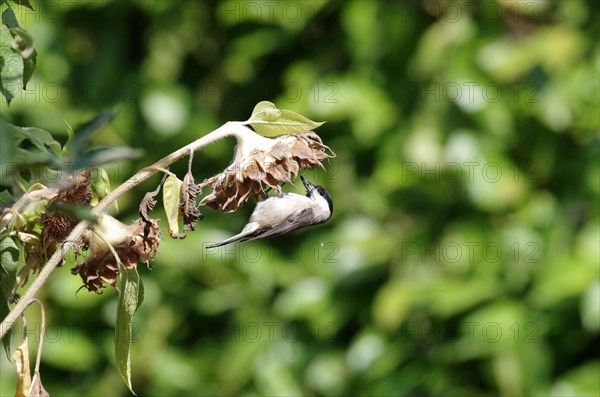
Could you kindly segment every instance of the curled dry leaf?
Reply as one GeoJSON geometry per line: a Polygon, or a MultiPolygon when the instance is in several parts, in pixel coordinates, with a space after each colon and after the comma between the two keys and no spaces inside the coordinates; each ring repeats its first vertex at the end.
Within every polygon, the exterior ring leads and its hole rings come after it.
{"type": "Polygon", "coordinates": [[[188,171],[184,177],[181,189],[181,194],[179,206],[180,212],[182,214],[184,223],[184,231],[191,231],[195,230],[197,220],[203,217],[196,204],[196,197],[201,194],[202,190],[200,184],[196,184],[191,171],[188,171]]]}
{"type": "Polygon", "coordinates": [[[204,197],[200,204],[207,205],[224,212],[234,212],[250,197],[256,197],[264,192],[267,187],[281,193],[280,183],[292,183],[301,170],[314,168],[316,166],[323,168],[322,160],[335,157],[333,151],[327,146],[323,144],[321,139],[315,132],[305,132],[281,136],[275,139],[266,138],[260,142],[268,142],[262,147],[256,147],[251,150],[244,148],[238,152],[249,153],[243,156],[236,156],[235,161],[226,168],[223,172],[205,180],[200,186],[211,186],[213,190],[210,194],[204,197]]]}
{"type": "Polygon", "coordinates": [[[36,371],[30,388],[29,391],[29,396],[32,397],[49,397],[49,394],[45,389],[42,384],[39,371],[36,371]]]}
{"type": "Polygon", "coordinates": [[[13,358],[16,366],[18,376],[15,396],[19,397],[23,396],[24,397],[28,396],[28,392],[30,388],[31,384],[31,379],[29,358],[28,347],[28,339],[26,335],[21,345],[17,348],[13,354],[13,358]]]}
{"type": "Polygon", "coordinates": [[[144,221],[140,218],[130,225],[126,225],[107,215],[103,216],[96,232],[111,239],[105,241],[96,234],[92,234],[90,241],[90,254],[86,260],[71,269],[71,274],[79,274],[88,290],[99,293],[106,283],[115,286],[119,272],[119,266],[116,259],[106,243],[111,244],[123,265],[127,268],[135,268],[140,260],[146,264],[156,255],[160,241],[160,231],[155,220],[144,221]]]}
{"type": "Polygon", "coordinates": [[[147,192],[141,202],[139,208],[139,214],[142,219],[146,222],[150,222],[151,220],[148,215],[154,208],[157,202],[158,201],[154,198],[159,194],[162,183],[157,186],[157,188],[153,191],[147,192]]]}

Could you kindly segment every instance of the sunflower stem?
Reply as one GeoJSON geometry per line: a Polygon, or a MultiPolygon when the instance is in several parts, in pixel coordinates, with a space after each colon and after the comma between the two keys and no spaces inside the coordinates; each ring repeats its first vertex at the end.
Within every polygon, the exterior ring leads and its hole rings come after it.
{"type": "MultiPolygon", "coordinates": [[[[97,216],[109,209],[110,205],[122,195],[134,187],[138,185],[162,169],[166,168],[181,158],[208,145],[228,136],[233,136],[237,139],[240,146],[246,139],[254,139],[258,135],[242,122],[228,122],[224,125],[166,156],[155,163],[142,169],[107,195],[91,211],[92,215],[97,216]]],[[[36,298],[37,293],[45,283],[54,269],[62,262],[67,252],[72,248],[76,246],[82,234],[89,227],[90,222],[86,220],[81,220],[44,266],[37,277],[13,308],[0,324],[0,338],[4,337],[24,311],[36,298]]]]}

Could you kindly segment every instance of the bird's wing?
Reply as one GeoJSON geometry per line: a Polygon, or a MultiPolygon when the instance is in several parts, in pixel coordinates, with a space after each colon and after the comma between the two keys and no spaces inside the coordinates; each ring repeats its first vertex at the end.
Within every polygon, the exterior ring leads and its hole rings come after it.
{"type": "Polygon", "coordinates": [[[286,218],[281,222],[263,231],[258,230],[254,235],[249,238],[243,238],[243,241],[251,241],[256,239],[260,239],[271,236],[282,235],[310,224],[312,217],[313,208],[304,208],[297,211],[286,218]]]}

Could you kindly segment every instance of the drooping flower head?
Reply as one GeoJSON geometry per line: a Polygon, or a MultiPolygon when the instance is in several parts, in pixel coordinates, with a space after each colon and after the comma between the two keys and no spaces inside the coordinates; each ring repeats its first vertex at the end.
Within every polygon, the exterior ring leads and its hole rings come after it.
{"type": "Polygon", "coordinates": [[[336,156],[328,146],[324,145],[320,137],[315,133],[311,131],[303,133],[294,133],[274,138],[267,138],[254,133],[250,139],[241,139],[237,146],[234,160],[223,172],[205,180],[200,186],[211,186],[213,191],[202,200],[200,204],[204,204],[225,212],[234,212],[250,197],[256,197],[270,188],[274,189],[277,193],[281,192],[280,183],[292,183],[301,170],[314,168],[316,166],[323,168],[322,160],[336,156]]]}

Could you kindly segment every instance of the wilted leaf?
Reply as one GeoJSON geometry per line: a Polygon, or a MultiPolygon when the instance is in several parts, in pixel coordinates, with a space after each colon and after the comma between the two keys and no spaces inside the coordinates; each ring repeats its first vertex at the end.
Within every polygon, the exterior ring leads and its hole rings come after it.
{"type": "MultiPolygon", "coordinates": [[[[10,311],[9,302],[8,302],[14,286],[16,278],[16,272],[19,261],[19,250],[13,238],[9,237],[0,240],[0,319],[4,319],[10,311]]],[[[10,344],[12,329],[1,339],[8,358],[10,359],[10,344]]]]}
{"type": "Polygon", "coordinates": [[[266,101],[262,101],[256,105],[250,118],[246,123],[251,125],[256,131],[262,135],[270,137],[298,132],[306,132],[316,129],[325,122],[315,122],[295,112],[287,110],[279,110],[273,103],[266,101]]]}
{"type": "Polygon", "coordinates": [[[115,337],[115,354],[117,369],[130,390],[134,394],[131,382],[131,353],[132,327],[133,317],[138,307],[140,299],[140,284],[139,275],[136,267],[128,268],[120,264],[119,269],[118,289],[119,293],[119,304],[117,310],[115,337]]]}
{"type": "Polygon", "coordinates": [[[26,334],[22,343],[15,351],[12,356],[16,366],[18,376],[15,397],[29,397],[29,390],[31,386],[31,379],[28,348],[28,339],[26,334]]]}
{"type": "Polygon", "coordinates": [[[201,194],[202,189],[199,184],[196,184],[190,169],[184,177],[180,202],[180,212],[182,213],[184,225],[184,231],[191,231],[195,230],[197,220],[203,218],[196,204],[196,197],[201,194]]]}
{"type": "Polygon", "coordinates": [[[179,215],[179,207],[182,182],[174,175],[170,175],[165,181],[163,185],[163,203],[168,222],[168,232],[171,237],[181,239],[185,238],[185,234],[179,234],[179,225],[178,221],[179,215]]]}
{"type": "Polygon", "coordinates": [[[44,306],[42,302],[36,299],[31,303],[36,302],[40,305],[41,315],[41,325],[39,337],[38,351],[37,352],[33,381],[32,382],[27,395],[30,397],[46,397],[50,394],[46,391],[41,382],[40,368],[43,345],[45,341],[46,319],[45,311],[44,306]]]}
{"type": "MultiPolygon", "coordinates": [[[[139,208],[139,215],[145,222],[149,222],[150,220],[148,213],[153,210],[157,202],[155,198],[159,192],[162,182],[161,182],[154,191],[147,192],[141,202],[139,208]]],[[[163,180],[164,182],[164,177],[163,180]]]]}
{"type": "Polygon", "coordinates": [[[33,379],[29,392],[29,396],[32,397],[49,397],[49,394],[42,385],[39,371],[35,371],[33,379]]]}

